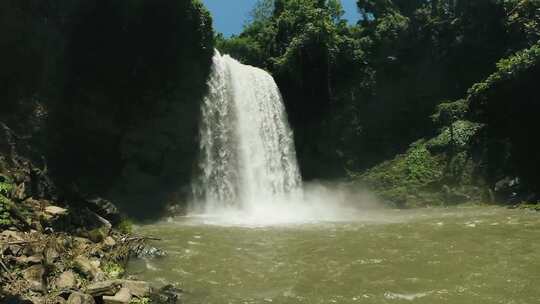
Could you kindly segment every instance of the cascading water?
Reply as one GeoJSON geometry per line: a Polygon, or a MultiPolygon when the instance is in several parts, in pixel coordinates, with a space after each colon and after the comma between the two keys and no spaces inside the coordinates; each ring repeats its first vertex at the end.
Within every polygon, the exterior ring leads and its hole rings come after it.
{"type": "Polygon", "coordinates": [[[242,64],[227,55],[221,56],[217,50],[213,60],[213,68],[209,83],[209,92],[202,105],[202,115],[200,131],[200,151],[198,176],[193,185],[194,201],[192,213],[216,214],[230,209],[251,212],[266,210],[272,205],[299,200],[301,195],[301,181],[294,148],[293,135],[288,125],[285,111],[279,90],[271,75],[263,70],[242,64]]]}

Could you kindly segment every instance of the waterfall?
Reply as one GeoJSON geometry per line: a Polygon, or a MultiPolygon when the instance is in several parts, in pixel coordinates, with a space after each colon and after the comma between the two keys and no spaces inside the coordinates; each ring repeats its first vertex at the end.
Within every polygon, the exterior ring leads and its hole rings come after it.
{"type": "Polygon", "coordinates": [[[292,132],[288,124],[285,110],[279,90],[271,75],[262,69],[242,64],[227,55],[222,56],[217,50],[213,60],[212,72],[208,82],[209,91],[201,106],[200,143],[198,170],[193,186],[194,201],[192,211],[198,213],[216,213],[226,209],[244,210],[249,211],[264,206],[296,200],[301,196],[301,180],[297,163],[292,132]]]}

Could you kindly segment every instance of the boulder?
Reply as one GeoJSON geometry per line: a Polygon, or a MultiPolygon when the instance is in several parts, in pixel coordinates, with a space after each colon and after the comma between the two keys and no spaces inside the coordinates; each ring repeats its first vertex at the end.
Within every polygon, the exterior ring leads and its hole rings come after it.
{"type": "Polygon", "coordinates": [[[140,298],[148,296],[152,291],[152,289],[149,283],[144,281],[122,280],[118,280],[122,285],[123,288],[127,288],[133,296],[140,298]]]}
{"type": "Polygon", "coordinates": [[[178,289],[172,285],[167,285],[162,288],[156,292],[151,294],[150,297],[152,303],[175,304],[180,300],[183,291],[179,289],[178,289]]]}
{"type": "Polygon", "coordinates": [[[94,298],[90,295],[78,292],[72,292],[67,301],[67,304],[95,304],[95,302],[94,298]]]}
{"type": "Polygon", "coordinates": [[[68,210],[57,206],[48,206],[45,208],[45,212],[49,214],[54,216],[58,216],[67,214],[68,210]]]}
{"type": "Polygon", "coordinates": [[[9,230],[5,230],[0,233],[0,238],[7,241],[22,241],[24,238],[24,233],[22,232],[15,231],[9,230]]]}
{"type": "Polygon", "coordinates": [[[56,288],[61,289],[71,289],[76,288],[77,284],[77,281],[75,275],[72,271],[65,271],[55,280],[55,284],[56,288]]]}
{"type": "Polygon", "coordinates": [[[132,296],[129,289],[127,288],[122,288],[113,296],[103,296],[103,303],[106,304],[129,304],[131,300],[132,296]]]}
{"type": "Polygon", "coordinates": [[[117,207],[111,202],[105,199],[101,198],[92,198],[85,201],[90,210],[91,210],[109,221],[112,225],[116,225],[121,222],[121,218],[120,213],[117,207]]]}
{"type": "Polygon", "coordinates": [[[85,288],[85,292],[95,297],[99,296],[103,296],[105,295],[110,296],[114,295],[119,291],[121,286],[121,282],[119,282],[116,280],[107,280],[109,281],[105,281],[93,283],[89,285],[85,288]]]}
{"type": "Polygon", "coordinates": [[[85,275],[87,277],[92,280],[100,280],[104,278],[105,276],[103,272],[99,269],[99,261],[97,260],[91,260],[83,256],[77,256],[74,260],[73,259],[75,268],[85,275]]]}
{"type": "Polygon", "coordinates": [[[27,268],[22,272],[24,279],[28,281],[29,285],[28,286],[29,289],[33,291],[41,292],[45,291],[46,288],[44,280],[45,268],[40,264],[36,265],[34,265],[27,268]]]}

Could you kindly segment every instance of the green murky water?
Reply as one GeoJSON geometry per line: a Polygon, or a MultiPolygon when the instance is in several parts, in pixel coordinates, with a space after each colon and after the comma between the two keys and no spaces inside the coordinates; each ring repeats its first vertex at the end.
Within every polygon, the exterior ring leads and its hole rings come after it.
{"type": "Polygon", "coordinates": [[[434,209],[368,212],[358,222],[318,223],[257,227],[222,226],[205,224],[203,219],[180,218],[173,221],[139,227],[138,232],[163,238],[157,245],[168,251],[169,255],[161,259],[132,261],[129,271],[158,285],[172,281],[187,292],[184,297],[185,303],[372,303],[540,303],[540,214],[531,211],[486,207],[476,208],[434,209]]]}

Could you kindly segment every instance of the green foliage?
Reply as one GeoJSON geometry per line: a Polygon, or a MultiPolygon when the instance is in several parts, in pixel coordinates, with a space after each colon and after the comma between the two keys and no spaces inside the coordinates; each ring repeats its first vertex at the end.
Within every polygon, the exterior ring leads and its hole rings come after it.
{"type": "Polygon", "coordinates": [[[130,304],[148,304],[152,303],[152,300],[150,298],[146,297],[140,298],[135,298],[134,296],[130,302],[130,304]]]}
{"type": "Polygon", "coordinates": [[[432,119],[435,124],[442,126],[448,125],[458,120],[464,119],[469,109],[468,105],[468,101],[464,99],[460,99],[460,100],[452,102],[443,102],[437,106],[435,114],[431,116],[432,119]]]}
{"type": "Polygon", "coordinates": [[[382,200],[391,205],[404,208],[439,205],[446,205],[469,202],[482,202],[485,198],[485,186],[481,180],[475,177],[475,172],[479,165],[472,160],[470,153],[466,150],[451,154],[446,151],[431,152],[427,142],[422,140],[412,145],[407,152],[372,168],[361,174],[353,174],[352,177],[354,181],[367,187],[376,193],[382,200]]]}
{"type": "Polygon", "coordinates": [[[505,0],[504,4],[508,13],[508,17],[506,21],[507,28],[513,39],[518,41],[518,45],[522,48],[524,48],[539,41],[540,37],[540,1],[534,0],[505,0]]]}
{"type": "Polygon", "coordinates": [[[258,0],[249,14],[251,23],[265,22],[269,20],[272,16],[274,8],[274,0],[258,0]]]}
{"type": "MultiPolygon", "coordinates": [[[[258,0],[241,35],[228,38],[213,33],[211,16],[200,0],[78,1],[58,0],[51,6],[36,0],[7,0],[0,3],[0,70],[1,95],[0,120],[18,123],[24,121],[42,137],[51,168],[59,182],[89,193],[105,193],[124,205],[124,210],[144,210],[149,199],[163,203],[182,186],[189,184],[196,153],[199,102],[205,93],[214,46],[242,61],[268,70],[280,86],[294,131],[298,157],[305,178],[329,178],[374,167],[364,174],[353,173],[356,179],[365,181],[386,196],[404,206],[431,201],[435,204],[450,201],[449,197],[433,196],[434,191],[448,194],[462,191],[465,182],[473,183],[476,168],[494,180],[506,174],[528,176],[524,180],[530,185],[540,185],[538,145],[530,135],[537,133],[539,61],[540,57],[540,0],[468,1],[442,0],[357,0],[362,19],[354,26],[343,20],[343,9],[339,0],[258,0]],[[46,120],[44,125],[33,123],[38,114],[46,120]],[[480,166],[473,158],[480,158],[484,163],[480,166]]],[[[9,185],[0,182],[0,221],[9,221],[9,185]]],[[[131,222],[120,224],[120,230],[131,232],[131,222]]]]}
{"type": "Polygon", "coordinates": [[[399,185],[397,188],[404,187],[420,187],[428,184],[441,177],[443,173],[443,164],[439,158],[431,154],[422,140],[413,144],[406,154],[399,155],[394,159],[383,163],[367,171],[358,177],[368,184],[377,188],[381,188],[395,187],[399,185]]]}
{"type": "Polygon", "coordinates": [[[13,186],[13,184],[9,177],[0,174],[0,195],[2,195],[4,197],[8,197],[11,190],[12,190],[13,186]]]}
{"type": "Polygon", "coordinates": [[[452,148],[464,149],[468,148],[472,139],[477,135],[479,131],[483,126],[482,124],[472,122],[464,120],[459,120],[454,122],[449,126],[444,127],[440,133],[435,137],[426,142],[427,147],[430,149],[436,149],[438,150],[452,148]]]}
{"type": "Polygon", "coordinates": [[[445,124],[437,135],[430,139],[417,141],[410,146],[406,153],[399,155],[372,168],[361,174],[352,174],[352,179],[372,189],[385,201],[398,207],[413,207],[429,205],[454,204],[473,201],[478,202],[485,198],[484,183],[477,175],[480,164],[472,158],[474,141],[479,138],[479,133],[485,125],[460,119],[464,117],[468,107],[465,99],[460,101],[443,103],[437,107],[437,112],[431,117],[440,124],[445,124]]]}
{"type": "Polygon", "coordinates": [[[484,171],[495,183],[506,176],[519,176],[528,190],[540,193],[540,176],[537,169],[540,165],[540,155],[536,152],[540,147],[540,143],[532,138],[530,134],[537,134],[540,130],[537,120],[537,116],[540,111],[540,103],[538,91],[538,80],[540,76],[540,44],[536,43],[531,46],[508,57],[499,61],[497,65],[497,70],[484,80],[476,84],[469,90],[468,101],[470,105],[472,118],[487,125],[484,142],[488,143],[483,153],[488,161],[484,171]]]}
{"type": "Polygon", "coordinates": [[[116,279],[120,278],[124,275],[125,271],[124,266],[123,268],[120,264],[113,262],[107,262],[102,268],[104,272],[109,279],[116,279]]]}
{"type": "Polygon", "coordinates": [[[132,233],[134,224],[133,221],[127,218],[124,218],[118,225],[117,229],[121,232],[121,233],[128,234],[132,233]]]}
{"type": "Polygon", "coordinates": [[[244,63],[254,64],[258,65],[262,65],[265,61],[262,48],[252,37],[248,36],[232,37],[228,39],[224,39],[222,35],[218,34],[216,37],[216,47],[221,53],[228,54],[234,54],[235,58],[236,59],[244,63]]]}
{"type": "Polygon", "coordinates": [[[442,158],[431,154],[422,141],[412,144],[410,149],[404,154],[396,156],[393,160],[387,161],[359,175],[353,175],[353,179],[372,190],[388,203],[400,207],[412,207],[424,204],[440,204],[440,199],[435,199],[430,196],[430,192],[425,190],[432,184],[439,181],[443,175],[444,167],[444,163],[442,158]],[[430,199],[425,199],[427,195],[430,199]]]}
{"type": "Polygon", "coordinates": [[[540,62],[540,44],[536,44],[531,47],[521,51],[507,58],[500,60],[497,64],[497,71],[489,76],[484,81],[474,84],[468,92],[469,94],[469,99],[473,102],[488,102],[484,95],[498,85],[506,81],[518,78],[532,68],[537,66],[540,62]]]}
{"type": "Polygon", "coordinates": [[[351,170],[355,171],[365,169],[406,150],[410,143],[418,139],[431,137],[439,128],[443,128],[440,138],[432,141],[433,145],[462,145],[475,130],[456,122],[469,120],[469,100],[460,100],[471,86],[493,73],[494,63],[510,51],[531,42],[538,15],[533,12],[537,6],[521,1],[489,1],[357,0],[361,21],[356,25],[349,26],[342,18],[339,1],[278,0],[271,8],[270,1],[262,1],[257,8],[264,12],[260,18],[253,18],[240,35],[229,39],[218,38],[218,48],[247,63],[265,68],[273,74],[284,96],[288,114],[295,132],[298,157],[305,178],[331,177],[351,170]],[[439,105],[441,100],[457,100],[439,105]],[[436,114],[430,117],[437,106],[436,114]]]}

